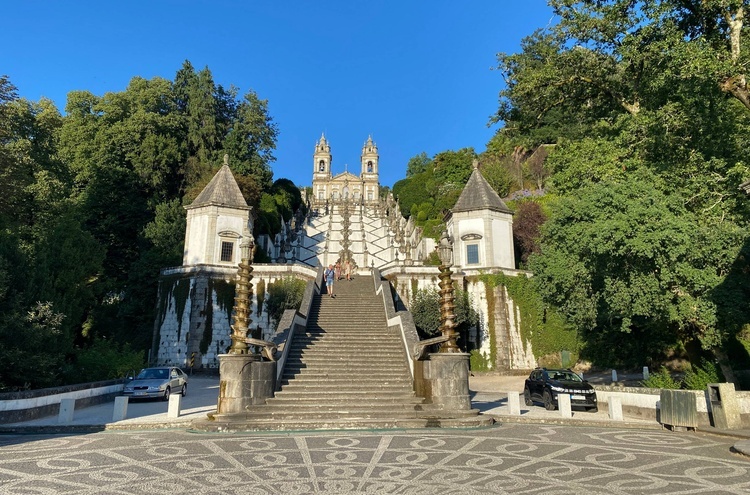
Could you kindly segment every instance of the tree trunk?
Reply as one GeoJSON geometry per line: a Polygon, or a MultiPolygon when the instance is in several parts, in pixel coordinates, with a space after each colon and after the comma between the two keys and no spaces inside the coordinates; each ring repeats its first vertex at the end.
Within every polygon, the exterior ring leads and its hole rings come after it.
{"type": "Polygon", "coordinates": [[[714,348],[713,351],[714,354],[718,360],[719,366],[725,379],[727,382],[735,384],[735,388],[739,385],[738,381],[729,363],[729,359],[723,349],[718,348],[714,348]]]}

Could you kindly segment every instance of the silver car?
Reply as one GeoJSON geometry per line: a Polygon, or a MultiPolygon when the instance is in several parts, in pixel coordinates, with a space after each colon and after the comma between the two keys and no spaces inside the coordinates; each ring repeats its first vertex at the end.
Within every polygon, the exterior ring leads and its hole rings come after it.
{"type": "Polygon", "coordinates": [[[188,377],[179,367],[156,367],[142,369],[131,381],[125,384],[122,395],[134,398],[160,398],[166,401],[172,393],[179,393],[186,397],[188,377]]]}

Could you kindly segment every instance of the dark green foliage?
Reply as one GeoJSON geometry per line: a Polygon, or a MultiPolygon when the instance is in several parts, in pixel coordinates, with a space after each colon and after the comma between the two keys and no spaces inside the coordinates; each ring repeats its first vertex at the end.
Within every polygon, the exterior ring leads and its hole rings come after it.
{"type": "MultiPolygon", "coordinates": [[[[82,377],[75,367],[94,358],[106,347],[120,353],[141,355],[152,343],[159,269],[181,264],[185,231],[185,204],[189,204],[214,175],[226,152],[246,201],[257,210],[263,193],[271,195],[267,216],[275,218],[268,228],[277,229],[281,218],[288,218],[302,203],[299,192],[290,181],[278,180],[272,189],[271,165],[278,131],[269,114],[267,102],[251,90],[240,100],[234,88],[227,90],[214,82],[209,68],[197,71],[187,61],[172,82],[158,77],[148,80],[135,76],[125,90],[97,96],[87,91],[70,92],[64,118],[50,101],[30,102],[16,98],[16,90],[5,76],[0,77],[0,358],[11,368],[0,373],[0,389],[55,385],[82,377]],[[40,313],[39,307],[60,318],[26,318],[40,313]]],[[[87,366],[92,375],[112,375],[103,367],[109,361],[117,369],[115,359],[104,358],[87,366]]],[[[177,294],[179,300],[186,298],[184,283],[177,294]]]]}
{"type": "Polygon", "coordinates": [[[50,387],[60,383],[66,356],[55,347],[54,343],[62,340],[61,327],[66,315],[57,312],[50,302],[34,304],[26,314],[3,311],[0,315],[0,361],[4,364],[0,369],[0,390],[5,391],[50,387]]]}
{"type": "Polygon", "coordinates": [[[707,390],[707,384],[724,382],[725,381],[717,364],[707,360],[703,359],[699,365],[692,365],[685,373],[683,380],[684,388],[692,390],[707,390]]]}
{"type": "Polygon", "coordinates": [[[407,164],[406,171],[406,177],[408,178],[421,173],[425,172],[432,167],[432,161],[425,152],[420,153],[411,158],[407,164]]]}
{"type": "Polygon", "coordinates": [[[483,371],[489,371],[491,362],[488,356],[483,355],[478,349],[474,349],[470,351],[470,370],[482,372],[483,371]]]}
{"type": "Polygon", "coordinates": [[[517,202],[513,224],[513,235],[514,251],[518,266],[525,266],[529,256],[534,253],[538,253],[540,249],[539,245],[540,231],[542,225],[546,220],[546,216],[543,211],[541,206],[538,202],[531,200],[517,202]]]}
{"type": "Polygon", "coordinates": [[[90,347],[77,351],[74,364],[67,367],[68,376],[66,381],[72,383],[89,382],[122,378],[133,372],[137,373],[144,366],[144,351],[133,351],[129,344],[119,344],[103,339],[96,339],[90,347]]]}
{"type": "Polygon", "coordinates": [[[306,285],[305,281],[290,277],[286,277],[269,284],[267,287],[268,298],[265,302],[266,311],[274,325],[278,324],[285,309],[299,309],[306,285]]]}
{"type": "MultiPolygon", "coordinates": [[[[417,290],[413,295],[410,306],[410,310],[416,326],[420,332],[427,336],[434,336],[440,332],[440,295],[438,289],[434,288],[417,290]]],[[[478,323],[479,317],[472,305],[472,301],[467,292],[461,289],[454,289],[455,323],[457,332],[461,334],[478,323]]],[[[459,342],[459,345],[465,346],[465,342],[459,342]]]]}
{"type": "Polygon", "coordinates": [[[729,364],[747,361],[747,352],[734,345],[736,335],[750,320],[747,240],[750,202],[738,186],[750,176],[747,158],[750,100],[744,81],[748,58],[746,30],[727,21],[738,17],[746,2],[699,2],[606,0],[599,2],[552,0],[558,22],[524,39],[520,53],[498,55],[498,66],[507,84],[501,92],[497,120],[505,124],[488,146],[488,152],[502,152],[549,143],[547,164],[549,183],[560,200],[549,205],[550,219],[542,230],[541,251],[530,259],[534,282],[547,304],[558,308],[579,331],[585,356],[600,365],[655,363],[696,343],[714,355],[727,378],[731,380],[729,364]]]}
{"type": "Polygon", "coordinates": [[[641,385],[648,388],[667,389],[680,389],[681,387],[680,381],[676,380],[665,366],[662,366],[658,372],[651,373],[647,379],[641,381],[641,385]]]}
{"type": "Polygon", "coordinates": [[[433,336],[439,332],[440,322],[440,303],[438,291],[435,288],[426,290],[418,290],[412,296],[412,300],[410,305],[410,309],[415,325],[424,335],[433,336]]]}
{"type": "Polygon", "coordinates": [[[516,276],[509,276],[502,274],[483,275],[479,278],[489,287],[504,286],[519,311],[520,317],[520,331],[522,340],[531,342],[534,354],[538,359],[550,356],[558,356],[563,350],[570,351],[576,361],[580,346],[578,334],[559,312],[545,303],[535,285],[534,280],[522,275],[516,276]]]}

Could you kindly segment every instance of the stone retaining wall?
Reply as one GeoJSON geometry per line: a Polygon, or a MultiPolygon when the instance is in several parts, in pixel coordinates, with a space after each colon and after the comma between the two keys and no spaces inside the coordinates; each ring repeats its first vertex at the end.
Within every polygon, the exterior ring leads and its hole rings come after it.
{"type": "Polygon", "coordinates": [[[21,422],[58,414],[61,400],[66,399],[76,399],[75,408],[81,408],[108,402],[121,393],[123,388],[123,380],[113,380],[107,381],[78,384],[52,388],[0,394],[0,424],[21,422]]]}
{"type": "MultiPolygon", "coordinates": [[[[654,389],[634,387],[600,386],[595,386],[600,410],[607,411],[609,398],[615,396],[621,399],[623,415],[630,417],[656,421],[659,421],[660,389],[654,389]]],[[[699,426],[711,426],[711,419],[710,415],[711,407],[707,391],[694,390],[690,391],[695,395],[699,426]]],[[[735,392],[740,411],[743,427],[750,427],[750,392],[746,391],[735,392]]]]}

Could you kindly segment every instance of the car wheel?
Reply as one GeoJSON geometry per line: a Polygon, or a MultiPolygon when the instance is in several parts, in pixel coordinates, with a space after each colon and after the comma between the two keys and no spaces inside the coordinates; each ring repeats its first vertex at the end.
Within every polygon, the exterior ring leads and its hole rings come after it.
{"type": "Polygon", "coordinates": [[[531,395],[529,389],[526,387],[523,392],[525,405],[528,406],[533,406],[534,404],[532,398],[531,400],[531,395]]]}
{"type": "Polygon", "coordinates": [[[164,401],[168,401],[170,395],[171,389],[170,391],[170,387],[167,387],[164,393],[163,398],[164,401]]]}
{"type": "Polygon", "coordinates": [[[181,393],[182,397],[186,397],[187,391],[187,383],[183,384],[183,385],[181,393]]]}
{"type": "Polygon", "coordinates": [[[598,407],[596,406],[593,407],[588,409],[589,412],[593,412],[594,413],[598,412],[598,407]]]}
{"type": "Polygon", "coordinates": [[[552,400],[552,396],[550,392],[546,390],[545,391],[543,395],[543,400],[545,408],[549,411],[553,411],[557,408],[556,407],[552,400]]]}

